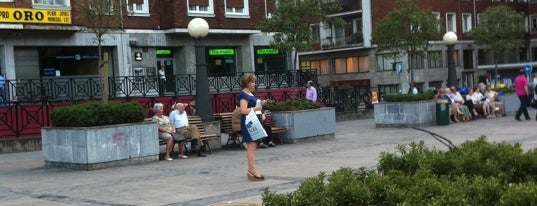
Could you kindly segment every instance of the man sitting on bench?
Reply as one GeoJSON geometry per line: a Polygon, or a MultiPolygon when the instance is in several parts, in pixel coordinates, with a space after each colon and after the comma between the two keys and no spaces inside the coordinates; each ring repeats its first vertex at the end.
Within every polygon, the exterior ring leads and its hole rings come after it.
{"type": "Polygon", "coordinates": [[[172,124],[176,129],[176,133],[183,135],[187,141],[191,141],[192,147],[191,145],[192,151],[197,152],[197,157],[206,157],[206,154],[201,150],[201,146],[203,146],[203,142],[202,142],[200,137],[200,133],[198,129],[195,125],[189,125],[187,113],[185,111],[185,104],[181,103],[177,103],[175,106],[175,110],[170,113],[170,120],[172,124]]]}

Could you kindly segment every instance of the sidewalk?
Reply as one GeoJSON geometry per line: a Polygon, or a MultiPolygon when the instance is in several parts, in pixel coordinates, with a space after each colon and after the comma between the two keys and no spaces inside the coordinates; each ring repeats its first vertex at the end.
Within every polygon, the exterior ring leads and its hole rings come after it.
{"type": "MultiPolygon", "coordinates": [[[[268,180],[260,182],[248,182],[246,175],[246,159],[244,150],[218,150],[204,158],[191,156],[187,159],[177,159],[173,161],[167,161],[89,171],[78,171],[59,168],[44,168],[41,152],[32,152],[8,154],[0,154],[0,201],[2,205],[208,205],[222,203],[261,203],[261,193],[266,186],[272,191],[287,192],[294,191],[304,178],[316,175],[321,171],[333,171],[343,167],[358,168],[362,166],[371,169],[375,167],[380,151],[394,151],[397,144],[407,144],[413,141],[423,140],[427,145],[445,149],[447,148],[427,133],[410,128],[376,128],[372,119],[337,122],[336,139],[308,141],[281,145],[275,148],[259,149],[256,156],[258,168],[268,180]]],[[[537,133],[532,131],[537,124],[534,119],[536,111],[530,110],[531,121],[516,122],[512,115],[506,117],[480,120],[464,123],[452,124],[448,126],[431,126],[421,127],[451,140],[455,144],[459,144],[469,139],[475,139],[481,135],[485,135],[492,141],[521,142],[525,149],[537,147],[537,133]]]]}

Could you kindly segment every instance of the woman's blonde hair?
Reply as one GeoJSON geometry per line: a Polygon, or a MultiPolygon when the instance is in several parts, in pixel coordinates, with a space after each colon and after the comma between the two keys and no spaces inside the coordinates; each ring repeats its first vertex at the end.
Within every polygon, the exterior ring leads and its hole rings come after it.
{"type": "Polygon", "coordinates": [[[244,88],[248,87],[248,84],[254,82],[255,82],[256,78],[256,76],[252,73],[246,73],[242,76],[241,80],[241,84],[242,88],[244,88]]]}

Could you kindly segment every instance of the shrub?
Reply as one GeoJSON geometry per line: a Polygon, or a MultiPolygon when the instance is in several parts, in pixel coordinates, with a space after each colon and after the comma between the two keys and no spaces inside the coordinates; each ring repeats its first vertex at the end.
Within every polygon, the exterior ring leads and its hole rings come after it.
{"type": "Polygon", "coordinates": [[[433,99],[435,95],[434,92],[435,91],[427,91],[427,92],[416,94],[418,95],[406,94],[402,94],[384,95],[383,97],[385,102],[411,102],[420,101],[429,100],[433,99]]]}
{"type": "Polygon", "coordinates": [[[382,153],[376,170],[366,170],[362,168],[358,171],[354,171],[348,168],[341,168],[327,177],[323,173],[313,178],[306,179],[295,192],[284,194],[276,194],[266,189],[262,196],[263,205],[410,205],[534,205],[537,201],[537,186],[535,182],[537,178],[537,153],[536,149],[525,152],[521,149],[521,144],[495,143],[489,143],[483,135],[476,140],[463,143],[456,149],[445,151],[427,148],[423,142],[412,143],[407,146],[398,146],[395,153],[382,153]]]}
{"type": "Polygon", "coordinates": [[[320,108],[320,104],[306,99],[294,99],[296,100],[292,100],[281,102],[270,101],[266,103],[263,107],[264,109],[272,111],[293,111],[311,109],[315,109],[320,108]]]}
{"type": "Polygon", "coordinates": [[[145,109],[143,108],[136,102],[122,103],[111,102],[106,104],[99,103],[93,102],[95,103],[90,103],[54,108],[51,112],[51,118],[53,126],[62,127],[87,127],[105,125],[140,122],[144,121],[145,115],[145,109]]]}

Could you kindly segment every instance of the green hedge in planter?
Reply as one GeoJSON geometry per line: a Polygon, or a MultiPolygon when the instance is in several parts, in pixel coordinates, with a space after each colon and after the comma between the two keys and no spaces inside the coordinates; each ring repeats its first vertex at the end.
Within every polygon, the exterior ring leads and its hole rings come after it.
{"type": "Polygon", "coordinates": [[[333,172],[329,177],[322,172],[317,176],[305,179],[296,191],[284,194],[272,192],[267,188],[262,194],[263,205],[269,206],[280,205],[292,206],[305,205],[491,205],[534,205],[537,201],[537,149],[524,152],[520,144],[496,143],[488,143],[485,137],[481,137],[477,140],[465,142],[456,149],[445,151],[426,148],[424,142],[412,143],[407,146],[398,146],[398,151],[394,153],[382,153],[376,170],[366,170],[362,167],[358,172],[346,167],[333,172]]]}
{"type": "Polygon", "coordinates": [[[384,95],[383,97],[385,102],[411,102],[420,101],[429,100],[433,99],[435,95],[434,92],[430,91],[427,91],[429,92],[420,93],[416,95],[408,94],[404,94],[384,95]]]}
{"type": "Polygon", "coordinates": [[[54,108],[51,113],[51,118],[53,126],[62,127],[86,127],[117,124],[141,122],[144,120],[146,114],[145,109],[135,102],[123,103],[111,102],[106,104],[100,103],[90,103],[74,105],[63,107],[54,108]]]}
{"type": "Polygon", "coordinates": [[[320,104],[306,99],[294,99],[296,100],[292,100],[281,102],[270,101],[263,105],[263,109],[269,110],[272,111],[293,111],[311,109],[316,109],[320,108],[320,104]]]}

